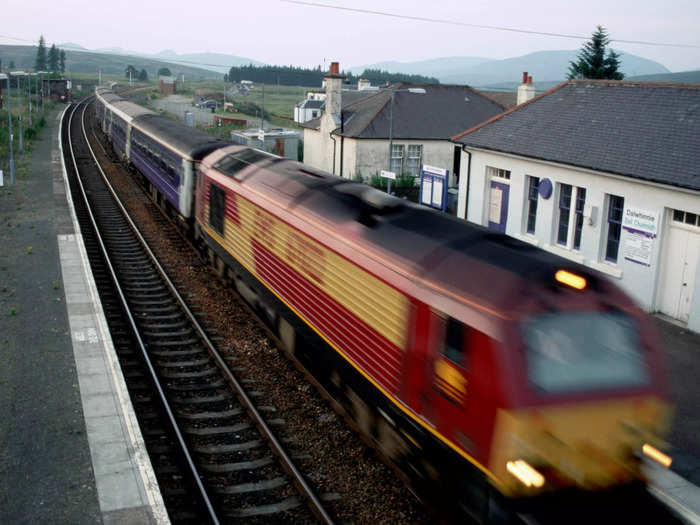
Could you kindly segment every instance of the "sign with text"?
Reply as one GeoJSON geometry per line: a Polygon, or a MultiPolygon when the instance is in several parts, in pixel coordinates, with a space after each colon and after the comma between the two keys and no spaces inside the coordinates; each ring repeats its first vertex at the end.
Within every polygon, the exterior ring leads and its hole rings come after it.
{"type": "Polygon", "coordinates": [[[389,179],[394,180],[396,179],[396,175],[395,173],[391,171],[382,170],[381,169],[380,174],[381,177],[389,179]]]}
{"type": "Polygon", "coordinates": [[[658,213],[636,208],[628,207],[624,210],[622,226],[628,230],[633,230],[650,235],[654,237],[658,234],[658,213]]]}
{"type": "Polygon", "coordinates": [[[448,170],[427,165],[423,165],[421,172],[420,195],[420,203],[440,210],[445,212],[447,204],[448,170]]]}
{"type": "Polygon", "coordinates": [[[624,210],[622,221],[622,226],[626,232],[625,241],[623,247],[625,259],[645,266],[651,266],[651,259],[653,248],[655,238],[658,232],[658,213],[636,208],[629,207],[624,210]]]}

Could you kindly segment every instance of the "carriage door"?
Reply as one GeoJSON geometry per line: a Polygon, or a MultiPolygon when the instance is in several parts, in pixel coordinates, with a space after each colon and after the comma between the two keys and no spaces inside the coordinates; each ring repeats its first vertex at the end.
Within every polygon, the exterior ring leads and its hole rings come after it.
{"type": "Polygon", "coordinates": [[[467,347],[469,328],[454,319],[432,312],[431,327],[433,355],[432,365],[429,369],[429,375],[432,376],[430,397],[432,401],[431,418],[439,432],[469,449],[471,448],[469,440],[465,434],[469,425],[467,418],[469,417],[470,392],[467,347]]]}

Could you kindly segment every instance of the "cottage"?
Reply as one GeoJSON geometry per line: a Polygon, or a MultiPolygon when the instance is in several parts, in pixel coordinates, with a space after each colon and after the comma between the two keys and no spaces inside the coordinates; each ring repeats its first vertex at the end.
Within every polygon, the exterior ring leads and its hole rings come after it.
{"type": "Polygon", "coordinates": [[[460,170],[460,147],[451,142],[451,137],[460,130],[473,126],[503,112],[505,107],[467,86],[398,83],[378,90],[363,89],[355,91],[357,99],[345,102],[349,93],[341,89],[345,76],[339,74],[338,63],[334,62],[329,73],[325,76],[326,96],[324,111],[321,117],[304,124],[304,162],[346,178],[361,177],[366,179],[388,168],[398,174],[419,176],[422,163],[450,170],[450,186],[456,188],[460,170]],[[389,151],[391,135],[391,154],[389,151]]]}
{"type": "Polygon", "coordinates": [[[598,270],[618,282],[647,311],[660,312],[700,332],[700,150],[700,117],[700,86],[583,80],[569,81],[486,122],[456,135],[453,140],[463,148],[462,164],[471,166],[460,182],[458,216],[512,236],[598,270]]]}

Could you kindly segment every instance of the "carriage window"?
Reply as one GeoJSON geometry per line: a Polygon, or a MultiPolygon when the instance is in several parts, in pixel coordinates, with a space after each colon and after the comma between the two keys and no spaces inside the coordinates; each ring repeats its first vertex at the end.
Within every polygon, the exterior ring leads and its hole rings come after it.
{"type": "Polygon", "coordinates": [[[446,322],[445,338],[443,350],[443,354],[447,359],[460,366],[464,366],[464,335],[466,327],[461,323],[450,317],[446,322]]]}
{"type": "Polygon", "coordinates": [[[225,202],[226,196],[225,191],[214,184],[211,184],[210,189],[210,194],[209,223],[215,230],[221,234],[223,234],[224,226],[224,220],[225,202]]]}

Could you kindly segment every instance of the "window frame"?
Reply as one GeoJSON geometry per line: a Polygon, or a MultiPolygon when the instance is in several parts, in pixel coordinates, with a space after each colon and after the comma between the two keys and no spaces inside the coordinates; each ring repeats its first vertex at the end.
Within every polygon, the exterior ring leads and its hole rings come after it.
{"type": "Polygon", "coordinates": [[[406,173],[411,175],[416,178],[420,176],[421,160],[422,162],[423,144],[408,144],[406,152],[406,173]],[[418,156],[411,156],[411,149],[418,150],[418,156]],[[416,162],[415,167],[411,165],[412,162],[416,162]]]}
{"type": "Polygon", "coordinates": [[[555,240],[555,244],[563,249],[580,251],[583,226],[585,203],[588,189],[565,183],[558,183],[558,203],[559,213],[554,231],[556,236],[555,240]],[[568,205],[563,201],[566,191],[570,191],[568,198],[568,205]]]}
{"type": "Polygon", "coordinates": [[[619,251],[622,234],[622,220],[624,212],[624,197],[611,194],[606,194],[607,205],[606,210],[606,226],[604,250],[603,258],[607,263],[617,264],[619,257],[619,251]],[[614,246],[614,256],[610,256],[611,246],[614,246]],[[615,217],[619,210],[619,219],[615,217]],[[614,205],[619,204],[619,207],[614,205]]]}
{"type": "Polygon", "coordinates": [[[394,172],[398,177],[403,173],[403,167],[405,155],[405,144],[394,144],[393,142],[391,149],[390,167],[390,171],[394,172]],[[398,159],[399,164],[399,168],[398,170],[394,168],[395,163],[398,159]],[[396,155],[395,152],[400,152],[400,155],[396,155]]]}
{"type": "Polygon", "coordinates": [[[525,229],[527,234],[534,235],[536,234],[537,213],[538,206],[540,178],[535,176],[527,175],[527,188],[526,197],[527,207],[525,219],[525,229]],[[530,224],[532,220],[532,228],[530,224]]]}

